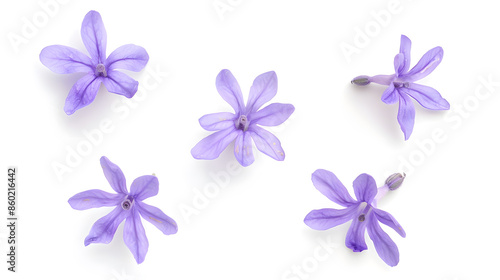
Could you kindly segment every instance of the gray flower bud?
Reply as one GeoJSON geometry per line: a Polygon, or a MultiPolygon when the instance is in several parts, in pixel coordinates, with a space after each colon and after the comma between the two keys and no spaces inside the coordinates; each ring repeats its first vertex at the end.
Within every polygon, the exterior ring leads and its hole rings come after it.
{"type": "Polygon", "coordinates": [[[406,175],[404,172],[403,174],[399,173],[395,173],[388,177],[385,183],[391,191],[394,190],[398,189],[402,184],[406,176],[406,175]]]}

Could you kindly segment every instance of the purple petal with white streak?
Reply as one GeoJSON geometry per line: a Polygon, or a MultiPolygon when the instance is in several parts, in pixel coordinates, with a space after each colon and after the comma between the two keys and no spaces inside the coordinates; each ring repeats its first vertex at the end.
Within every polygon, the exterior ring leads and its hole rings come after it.
{"type": "Polygon", "coordinates": [[[148,251],[149,243],[143,226],[141,220],[138,210],[132,207],[130,215],[126,220],[123,232],[123,239],[126,245],[132,253],[137,263],[139,264],[143,262],[148,251]]]}
{"type": "Polygon", "coordinates": [[[95,11],[89,11],[86,15],[82,23],[81,32],[82,39],[84,44],[92,59],[95,65],[104,63],[106,59],[106,55],[107,35],[102,19],[99,13],[95,11]]]}
{"type": "Polygon", "coordinates": [[[85,54],[76,49],[70,47],[58,45],[54,45],[43,48],[39,56],[41,63],[52,71],[59,74],[66,74],[80,72],[87,72],[94,73],[94,67],[92,64],[92,60],[85,54]]]}
{"type": "Polygon", "coordinates": [[[92,103],[96,96],[102,81],[101,77],[97,77],[92,73],[90,73],[81,78],[74,84],[69,93],[66,99],[65,103],[64,110],[67,115],[71,115],[76,111],[92,103]]]}
{"type": "Polygon", "coordinates": [[[196,146],[192,148],[191,152],[192,156],[196,159],[202,159],[209,160],[217,158],[231,142],[235,140],[235,139],[238,134],[234,126],[214,133],[206,137],[196,144],[196,146]]]}
{"type": "Polygon", "coordinates": [[[92,208],[104,207],[111,206],[117,206],[123,200],[124,196],[123,194],[115,194],[102,191],[103,190],[94,189],[92,190],[88,190],[77,194],[71,197],[68,202],[73,209],[78,210],[86,210],[92,208]]]}

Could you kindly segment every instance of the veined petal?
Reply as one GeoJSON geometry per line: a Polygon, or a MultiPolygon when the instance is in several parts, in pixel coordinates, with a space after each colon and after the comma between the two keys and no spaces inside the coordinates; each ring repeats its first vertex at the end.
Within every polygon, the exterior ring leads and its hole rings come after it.
{"type": "Polygon", "coordinates": [[[425,77],[431,73],[441,62],[444,54],[442,47],[435,47],[424,54],[420,60],[408,73],[404,75],[406,81],[413,82],[421,79],[425,77]]]}
{"type": "Polygon", "coordinates": [[[378,254],[384,262],[390,266],[396,266],[399,262],[399,252],[396,244],[392,240],[387,233],[382,230],[377,220],[372,217],[372,218],[368,220],[368,232],[369,236],[372,240],[378,254]]]}
{"type": "Polygon", "coordinates": [[[130,195],[134,197],[137,201],[141,201],[147,198],[157,195],[159,190],[159,182],[157,177],[153,175],[145,175],[135,179],[132,183],[130,189],[130,195]]]}
{"type": "Polygon", "coordinates": [[[350,195],[345,187],[337,177],[332,172],[322,169],[317,169],[312,175],[312,181],[315,188],[332,201],[340,205],[345,207],[349,207],[358,203],[350,195]]]}
{"type": "Polygon", "coordinates": [[[103,78],[103,82],[106,88],[109,92],[125,96],[125,97],[130,98],[134,96],[138,89],[138,82],[133,79],[127,75],[121,72],[117,71],[109,71],[106,77],[103,78]]]}
{"type": "Polygon", "coordinates": [[[204,159],[209,160],[213,159],[218,158],[224,149],[235,139],[238,134],[234,126],[214,133],[208,136],[197,143],[195,147],[191,151],[192,156],[197,159],[204,159]]]}
{"type": "Polygon", "coordinates": [[[237,114],[243,112],[244,106],[241,90],[237,81],[230,71],[224,68],[218,75],[216,79],[216,87],[219,93],[223,99],[231,105],[237,114]]]}
{"type": "Polygon", "coordinates": [[[382,95],[381,99],[384,103],[388,104],[392,104],[398,101],[399,99],[399,94],[397,90],[395,88],[394,83],[391,83],[387,89],[386,89],[382,95]]]}
{"type": "Polygon", "coordinates": [[[256,124],[267,126],[276,126],[281,124],[288,119],[295,109],[293,105],[289,104],[273,103],[258,111],[251,115],[251,123],[256,124]]]}
{"type": "Polygon", "coordinates": [[[398,72],[400,75],[405,73],[408,71],[411,61],[410,57],[411,45],[411,41],[407,36],[403,35],[401,35],[400,51],[399,52],[404,55],[403,56],[403,62],[401,63],[400,72],[398,72]]]}
{"type": "Polygon", "coordinates": [[[450,103],[442,97],[438,91],[433,88],[426,86],[413,83],[409,83],[408,88],[401,88],[402,91],[410,96],[416,100],[419,104],[428,109],[435,110],[448,110],[450,107],[450,103]]]}
{"type": "Polygon", "coordinates": [[[135,260],[139,264],[143,262],[148,251],[149,243],[143,226],[141,220],[138,210],[134,207],[131,211],[130,216],[126,220],[123,232],[123,238],[125,243],[134,256],[135,260]]]}
{"type": "Polygon", "coordinates": [[[120,207],[116,207],[115,209],[105,216],[96,221],[92,227],[87,237],[85,238],[84,245],[87,246],[92,243],[103,243],[107,244],[111,242],[117,229],[119,225],[131,212],[124,210],[120,207]]]}
{"type": "Polygon", "coordinates": [[[375,216],[378,221],[394,229],[400,236],[405,237],[406,237],[406,233],[402,227],[392,215],[382,210],[374,208],[372,208],[375,216]]]}
{"type": "Polygon", "coordinates": [[[252,149],[252,139],[249,133],[243,132],[242,130],[238,130],[238,135],[236,138],[234,149],[234,153],[236,158],[241,165],[245,167],[251,165],[254,161],[254,157],[252,149]]]}
{"type": "Polygon", "coordinates": [[[363,201],[363,202],[369,203],[370,205],[377,193],[377,186],[375,181],[373,177],[367,174],[361,174],[354,180],[353,185],[354,190],[356,198],[359,202],[363,201]]]}
{"type": "Polygon", "coordinates": [[[257,77],[254,81],[251,87],[247,104],[246,109],[247,114],[251,114],[252,112],[256,112],[261,106],[269,101],[276,95],[277,91],[277,76],[274,71],[270,71],[262,74],[257,77]]]}
{"type": "Polygon", "coordinates": [[[80,210],[84,210],[88,209],[109,206],[117,206],[121,202],[123,198],[123,194],[114,194],[102,191],[97,189],[89,190],[77,194],[71,197],[68,202],[73,209],[80,210]]]}
{"type": "Polygon", "coordinates": [[[399,107],[397,119],[404,134],[406,140],[408,140],[413,130],[414,125],[415,113],[415,109],[411,99],[404,94],[399,94],[399,107]]]}
{"type": "Polygon", "coordinates": [[[176,222],[171,218],[162,212],[160,209],[142,202],[138,201],[137,204],[139,212],[143,219],[151,223],[155,226],[166,235],[173,234],[177,233],[178,229],[176,222]]]}
{"type": "Polygon", "coordinates": [[[66,99],[65,103],[64,110],[67,115],[72,115],[75,111],[91,104],[94,100],[101,84],[101,77],[96,77],[93,73],[89,73],[83,77],[78,80],[73,86],[70,91],[66,99]]]}
{"type": "Polygon", "coordinates": [[[323,209],[313,210],[304,218],[304,223],[313,229],[318,230],[324,230],[329,229],[336,226],[344,223],[354,218],[357,211],[357,204],[341,210],[327,208],[323,209]]]}
{"type": "Polygon", "coordinates": [[[397,78],[398,77],[403,74],[405,73],[403,72],[402,71],[402,70],[404,66],[404,55],[401,53],[399,53],[395,56],[394,61],[394,65],[397,78]]]}
{"type": "Polygon", "coordinates": [[[123,69],[137,72],[142,70],[146,65],[149,59],[149,55],[143,47],[132,44],[128,44],[120,47],[113,51],[109,56],[106,61],[106,69],[110,69],[108,71],[115,69],[123,69]]]}
{"type": "Polygon", "coordinates": [[[367,225],[367,220],[370,220],[370,216],[364,219],[366,220],[361,221],[356,217],[353,219],[346,236],[345,245],[349,248],[355,252],[360,252],[367,249],[367,246],[365,240],[365,232],[367,225]]]}
{"type": "Polygon", "coordinates": [[[106,55],[107,35],[102,19],[99,13],[95,11],[89,11],[86,15],[82,23],[81,32],[82,39],[84,44],[92,59],[95,65],[104,63],[106,59],[106,55]]]}
{"type": "Polygon", "coordinates": [[[217,113],[209,114],[205,115],[198,120],[200,124],[205,130],[210,131],[217,131],[228,128],[232,126],[233,126],[234,128],[235,124],[236,115],[232,113],[227,112],[223,112],[221,113],[217,113]]]}
{"type": "Polygon", "coordinates": [[[52,71],[59,74],[65,74],[79,72],[92,72],[94,71],[91,60],[88,56],[76,49],[70,47],[59,45],[54,45],[43,48],[39,56],[41,63],[52,71]]]}
{"type": "Polygon", "coordinates": [[[253,140],[256,145],[257,149],[267,155],[274,159],[279,161],[283,161],[285,157],[285,154],[281,146],[279,139],[274,135],[268,131],[255,125],[253,125],[248,129],[247,133],[249,133],[253,140]]]}
{"type": "Polygon", "coordinates": [[[120,168],[103,155],[100,159],[100,163],[104,174],[110,185],[117,193],[124,194],[128,194],[126,184],[126,180],[124,175],[120,168]]]}

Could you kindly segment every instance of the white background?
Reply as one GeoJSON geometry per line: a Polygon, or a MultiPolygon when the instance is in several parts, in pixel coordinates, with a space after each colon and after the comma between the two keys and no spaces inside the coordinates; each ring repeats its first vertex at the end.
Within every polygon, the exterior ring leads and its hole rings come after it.
{"type": "MultiPolygon", "coordinates": [[[[8,273],[6,264],[0,265],[1,279],[136,279],[362,279],[437,279],[442,280],[499,279],[498,166],[500,134],[498,129],[500,84],[487,90],[480,79],[500,81],[499,60],[500,41],[498,7],[494,1],[397,1],[386,20],[378,24],[373,14],[387,13],[390,1],[229,1],[233,7],[220,16],[213,5],[216,1],[201,1],[66,1],[48,16],[37,1],[3,1],[0,8],[2,97],[0,103],[0,119],[2,124],[0,164],[5,175],[9,165],[18,166],[18,273],[8,273]],[[216,161],[193,160],[189,150],[208,133],[196,121],[204,114],[231,110],[215,90],[215,77],[222,68],[230,69],[239,82],[246,100],[253,78],[272,69],[278,74],[279,90],[272,102],[292,103],[297,109],[288,122],[272,130],[281,141],[286,154],[285,162],[277,162],[257,151],[255,163],[220,183],[212,174],[228,174],[227,165],[235,161],[230,147],[216,161]],[[339,208],[314,188],[309,177],[318,167],[333,171],[352,193],[352,181],[361,173],[371,174],[381,186],[388,175],[401,169],[409,174],[401,189],[388,194],[378,205],[395,216],[407,232],[405,239],[383,226],[400,248],[400,264],[391,269],[378,257],[372,242],[367,237],[368,251],[353,253],[343,245],[349,223],[323,232],[311,230],[302,221],[310,209],[339,208]],[[149,70],[131,74],[141,85],[150,84],[128,104],[123,97],[108,93],[102,85],[95,102],[67,117],[63,110],[65,95],[82,74],[58,75],[41,65],[38,56],[43,47],[54,44],[70,45],[86,53],[79,33],[84,14],[93,9],[101,13],[108,35],[108,53],[126,43],[142,45],[150,54],[149,70]],[[82,245],[93,223],[112,209],[106,208],[77,211],[68,206],[67,199],[80,191],[96,188],[111,192],[98,161],[103,154],[122,168],[129,184],[138,176],[155,173],[160,181],[160,194],[145,201],[158,207],[178,222],[179,233],[166,237],[149,223],[144,223],[150,245],[145,262],[138,266],[123,242],[121,224],[111,244],[82,245]],[[432,112],[416,105],[416,123],[412,137],[405,142],[396,119],[398,105],[386,105],[379,100],[385,87],[374,85],[356,89],[349,81],[357,75],[393,74],[393,58],[398,52],[401,33],[412,39],[412,66],[428,50],[438,45],[444,48],[444,59],[437,69],[420,83],[436,88],[452,104],[449,112],[432,112]],[[95,132],[103,121],[111,122],[112,131],[104,132],[60,179],[52,167],[58,164],[67,165],[68,152],[88,143],[84,133],[95,132]],[[226,186],[201,205],[197,193],[208,191],[213,184],[226,186]],[[355,43],[356,32],[370,28],[369,42],[355,43]],[[348,58],[340,47],[348,43],[358,50],[348,58]],[[27,37],[21,33],[28,21],[37,24],[27,37]],[[334,250],[324,251],[319,240],[331,240],[334,250]],[[16,47],[9,39],[15,34],[26,39],[16,47]],[[196,209],[197,213],[186,217],[180,208],[196,209]],[[290,272],[293,266],[300,266],[301,276],[290,272]],[[154,79],[154,71],[169,73],[154,79]],[[442,134],[437,144],[431,135],[442,134]],[[481,93],[481,100],[473,94],[481,93]]],[[[0,253],[6,254],[7,228],[0,226],[0,253]]],[[[6,191],[0,191],[0,207],[6,216],[6,191]]]]}

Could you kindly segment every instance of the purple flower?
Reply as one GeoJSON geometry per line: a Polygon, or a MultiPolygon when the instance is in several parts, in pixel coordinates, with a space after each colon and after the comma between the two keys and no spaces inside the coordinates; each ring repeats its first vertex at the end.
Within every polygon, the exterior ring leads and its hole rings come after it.
{"type": "Polygon", "coordinates": [[[350,81],[354,84],[362,86],[368,85],[371,82],[389,86],[384,92],[382,96],[382,101],[387,104],[392,104],[399,101],[398,121],[405,136],[405,140],[408,140],[413,130],[415,115],[415,109],[413,103],[409,97],[414,99],[422,106],[428,109],[435,110],[449,110],[450,104],[442,97],[438,91],[430,87],[414,83],[430,74],[441,62],[443,57],[443,49],[440,47],[436,47],[425,53],[418,63],[409,71],[411,42],[409,38],[402,34],[401,41],[400,52],[396,55],[394,60],[395,74],[389,75],[377,75],[372,77],[364,76],[359,76],[350,81]]]}
{"type": "Polygon", "coordinates": [[[237,81],[229,70],[221,70],[216,79],[216,86],[221,97],[233,107],[235,113],[224,112],[205,115],[198,120],[200,124],[206,131],[217,131],[200,141],[191,151],[192,156],[197,159],[204,159],[209,160],[217,158],[227,146],[235,140],[234,151],[235,157],[242,166],[248,166],[254,162],[252,147],[252,139],[257,149],[274,159],[280,161],[284,160],[285,154],[277,137],[259,126],[277,126],[287,120],[294,111],[294,106],[290,104],[273,103],[259,110],[260,107],[272,99],[277,94],[277,78],[276,73],[272,71],[259,75],[254,81],[250,91],[248,102],[245,106],[240,88],[237,81]]]}
{"type": "Polygon", "coordinates": [[[380,222],[392,228],[404,238],[406,233],[398,222],[388,213],[376,208],[377,201],[390,189],[388,185],[401,184],[404,178],[398,177],[389,178],[384,186],[378,189],[374,180],[370,175],[364,174],[359,175],[353,182],[353,187],[357,200],[353,199],[344,186],[333,173],[325,170],[319,169],[312,174],[312,180],[314,185],[321,193],[334,202],[347,208],[339,210],[326,208],[312,211],[305,217],[304,222],[313,229],[318,230],[326,230],[352,220],[350,227],[347,233],[345,244],[349,248],[356,252],[360,252],[367,249],[365,241],[365,230],[368,229],[368,234],[375,246],[377,252],[384,262],[391,266],[396,266],[399,261],[399,252],[397,246],[391,239],[388,234],[383,231],[378,222],[380,222]]]}
{"type": "Polygon", "coordinates": [[[83,210],[107,206],[114,206],[115,208],[108,214],[95,222],[84,242],[85,247],[92,243],[103,243],[108,244],[112,240],[117,229],[120,223],[125,219],[125,224],[123,234],[123,238],[125,243],[134,256],[135,260],[139,264],[143,262],[147,253],[149,244],[140,217],[151,223],[166,235],[177,233],[177,225],[175,221],[166,215],[159,209],[143,202],[144,199],[157,195],[159,188],[159,183],[157,177],[152,175],[147,175],[139,177],[133,181],[130,188],[130,193],[127,189],[125,177],[120,168],[103,156],[100,160],[104,174],[116,194],[105,192],[97,189],[85,191],[77,194],[72,197],[68,201],[72,208],[78,210],[83,210]]]}
{"type": "Polygon", "coordinates": [[[74,84],[69,93],[66,100],[64,110],[68,116],[78,110],[92,103],[96,96],[102,81],[109,92],[121,95],[130,98],[134,96],[138,88],[138,82],[121,72],[114,69],[123,69],[137,72],[143,69],[149,60],[149,56],[144,48],[131,44],[124,45],[115,50],[106,59],[106,54],[107,36],[105,28],[99,13],[95,11],[90,11],[85,17],[82,24],[81,33],[82,39],[85,46],[90,55],[90,57],[76,49],[70,47],[59,45],[54,45],[46,47],[40,52],[40,61],[48,68],[54,72],[60,74],[66,74],[78,72],[87,73],[74,84]]]}

